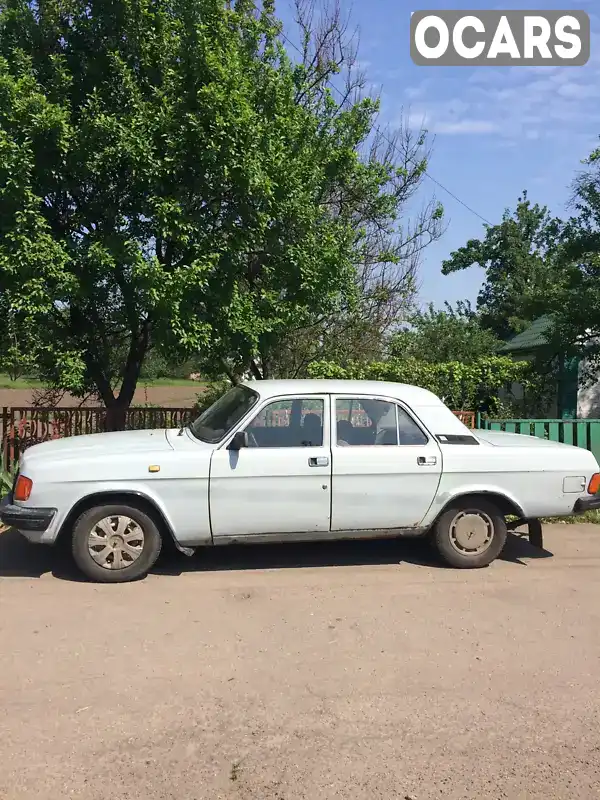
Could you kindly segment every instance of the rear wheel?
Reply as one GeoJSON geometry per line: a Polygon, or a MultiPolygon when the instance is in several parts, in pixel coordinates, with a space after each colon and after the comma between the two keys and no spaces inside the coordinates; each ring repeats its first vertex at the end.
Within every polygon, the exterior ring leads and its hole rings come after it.
{"type": "Polygon", "coordinates": [[[437,521],[432,532],[431,540],[437,552],[444,562],[451,566],[459,568],[480,568],[488,565],[499,556],[505,544],[507,536],[507,527],[504,517],[493,503],[478,499],[471,501],[467,499],[453,506],[442,514],[437,521]]]}
{"type": "Polygon", "coordinates": [[[157,524],[148,514],[135,506],[123,505],[106,505],[94,507],[83,513],[74,524],[72,538],[72,553],[77,566],[87,577],[97,582],[116,583],[132,581],[144,577],[154,565],[161,551],[162,539],[157,524]]]}

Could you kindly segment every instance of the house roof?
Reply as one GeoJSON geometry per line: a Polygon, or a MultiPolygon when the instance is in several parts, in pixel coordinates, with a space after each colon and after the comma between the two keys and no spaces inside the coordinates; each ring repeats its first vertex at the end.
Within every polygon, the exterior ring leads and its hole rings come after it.
{"type": "Polygon", "coordinates": [[[548,344],[547,332],[549,332],[552,322],[550,315],[545,315],[535,320],[529,327],[519,334],[515,336],[500,348],[499,353],[521,352],[534,350],[548,344]]]}

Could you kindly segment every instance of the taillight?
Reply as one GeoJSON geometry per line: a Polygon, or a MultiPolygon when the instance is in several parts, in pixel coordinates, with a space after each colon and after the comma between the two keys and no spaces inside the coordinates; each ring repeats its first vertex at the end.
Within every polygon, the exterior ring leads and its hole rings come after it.
{"type": "Polygon", "coordinates": [[[13,495],[13,500],[24,502],[28,500],[30,496],[33,484],[32,480],[22,475],[19,475],[16,482],[13,495]]]}
{"type": "Polygon", "coordinates": [[[600,473],[596,473],[591,478],[588,486],[588,490],[587,490],[589,494],[593,495],[597,494],[600,490],[600,473]]]}

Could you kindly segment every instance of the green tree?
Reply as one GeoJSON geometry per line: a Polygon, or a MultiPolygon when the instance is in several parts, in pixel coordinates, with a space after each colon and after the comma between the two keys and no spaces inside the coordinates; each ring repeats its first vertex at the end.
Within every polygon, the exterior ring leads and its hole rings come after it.
{"type": "Polygon", "coordinates": [[[407,208],[422,184],[431,154],[425,130],[415,131],[401,121],[394,131],[377,124],[378,98],[368,96],[368,82],[357,61],[356,39],[336,3],[325,7],[321,14],[317,13],[315,0],[295,0],[296,20],[300,34],[300,62],[295,66],[299,88],[294,100],[320,118],[324,118],[323,98],[329,98],[326,115],[346,127],[346,116],[353,118],[359,97],[370,104],[373,114],[369,122],[369,132],[355,148],[357,180],[332,180],[320,195],[325,213],[351,218],[352,290],[338,296],[338,301],[325,308],[316,304],[310,309],[300,309],[282,325],[263,330],[259,335],[250,363],[236,341],[229,342],[230,352],[222,351],[218,359],[208,350],[202,371],[217,378],[223,369],[233,379],[249,369],[254,377],[297,377],[305,375],[309,365],[316,359],[332,358],[368,360],[382,355],[387,332],[407,315],[413,306],[417,287],[417,275],[423,250],[443,233],[443,208],[434,196],[415,213],[414,201],[410,217],[407,208]]]}
{"type": "Polygon", "coordinates": [[[600,362],[600,147],[584,161],[586,168],[574,179],[572,203],[575,213],[564,226],[560,251],[560,261],[563,271],[563,281],[561,289],[553,299],[552,308],[554,324],[551,334],[552,344],[557,352],[587,357],[591,373],[588,377],[597,380],[597,372],[600,362]]]}
{"type": "Polygon", "coordinates": [[[386,206],[391,166],[363,159],[359,153],[371,132],[378,104],[368,98],[337,102],[322,80],[319,67],[292,63],[283,47],[271,0],[258,9],[251,0],[78,0],[5,0],[0,5],[0,308],[13,319],[21,347],[48,381],[81,397],[94,390],[112,412],[112,424],[118,428],[132,399],[146,354],[155,347],[182,357],[200,351],[225,362],[232,357],[262,374],[255,362],[262,342],[273,341],[304,322],[351,305],[356,293],[357,208],[386,206]],[[356,203],[338,202],[354,196],[356,203]]]}
{"type": "Polygon", "coordinates": [[[315,310],[277,337],[263,337],[259,348],[261,371],[273,377],[303,377],[312,361],[327,359],[347,362],[372,360],[383,356],[390,331],[411,314],[416,298],[418,272],[423,250],[443,233],[443,211],[434,197],[412,218],[408,218],[406,207],[421,184],[429,157],[423,131],[417,137],[407,128],[402,127],[393,134],[376,132],[373,146],[365,155],[367,166],[379,175],[376,186],[368,188],[372,199],[367,203],[354,192],[344,199],[345,207],[358,206],[353,216],[355,236],[353,244],[354,273],[353,292],[341,298],[340,304],[324,313],[315,310]],[[384,193],[386,203],[376,202],[379,193],[384,193]]]}
{"type": "MultiPolygon", "coordinates": [[[[282,324],[259,331],[251,361],[235,339],[224,342],[218,358],[208,349],[202,371],[217,378],[224,369],[231,379],[249,370],[254,377],[303,377],[312,360],[328,358],[371,359],[382,354],[387,332],[412,310],[417,288],[417,275],[423,250],[443,233],[443,208],[434,196],[416,210],[413,197],[422,185],[431,155],[425,130],[415,131],[401,121],[393,131],[377,123],[379,98],[369,95],[366,77],[357,60],[357,42],[337,4],[325,6],[318,15],[315,0],[295,0],[296,21],[300,35],[299,62],[294,66],[298,88],[294,101],[319,119],[346,129],[358,106],[365,104],[373,111],[361,141],[356,140],[354,174],[343,181],[335,174],[320,194],[323,212],[350,219],[352,276],[351,291],[339,294],[336,302],[325,309],[321,303],[299,309],[282,324]]],[[[245,287],[252,297],[255,287],[245,287]]]]}
{"type": "Polygon", "coordinates": [[[444,310],[436,310],[431,303],[425,311],[420,311],[411,316],[408,320],[410,327],[404,327],[391,337],[389,348],[390,355],[395,358],[413,358],[418,361],[432,363],[460,362],[466,364],[470,364],[481,359],[496,354],[501,342],[492,332],[482,327],[479,317],[472,309],[468,302],[459,302],[454,310],[447,302],[444,310]]]}
{"type": "Polygon", "coordinates": [[[556,263],[556,254],[562,226],[559,220],[552,218],[546,207],[531,203],[525,191],[513,213],[506,209],[500,224],[486,226],[485,236],[481,239],[470,240],[465,246],[452,253],[449,259],[443,262],[442,271],[445,275],[477,265],[485,270],[485,280],[477,300],[477,309],[481,318],[481,324],[501,339],[506,339],[523,330],[537,317],[546,312],[559,287],[561,278],[556,263]]]}

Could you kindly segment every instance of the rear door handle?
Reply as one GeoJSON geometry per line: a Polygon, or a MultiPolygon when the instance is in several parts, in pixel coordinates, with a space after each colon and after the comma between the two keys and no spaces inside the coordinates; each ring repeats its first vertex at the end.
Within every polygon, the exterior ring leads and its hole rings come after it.
{"type": "Polygon", "coordinates": [[[310,467],[325,467],[329,465],[329,457],[311,457],[307,460],[310,467]]]}
{"type": "Polygon", "coordinates": [[[426,456],[419,456],[417,459],[417,463],[419,466],[436,465],[438,459],[434,456],[424,457],[426,456]]]}

